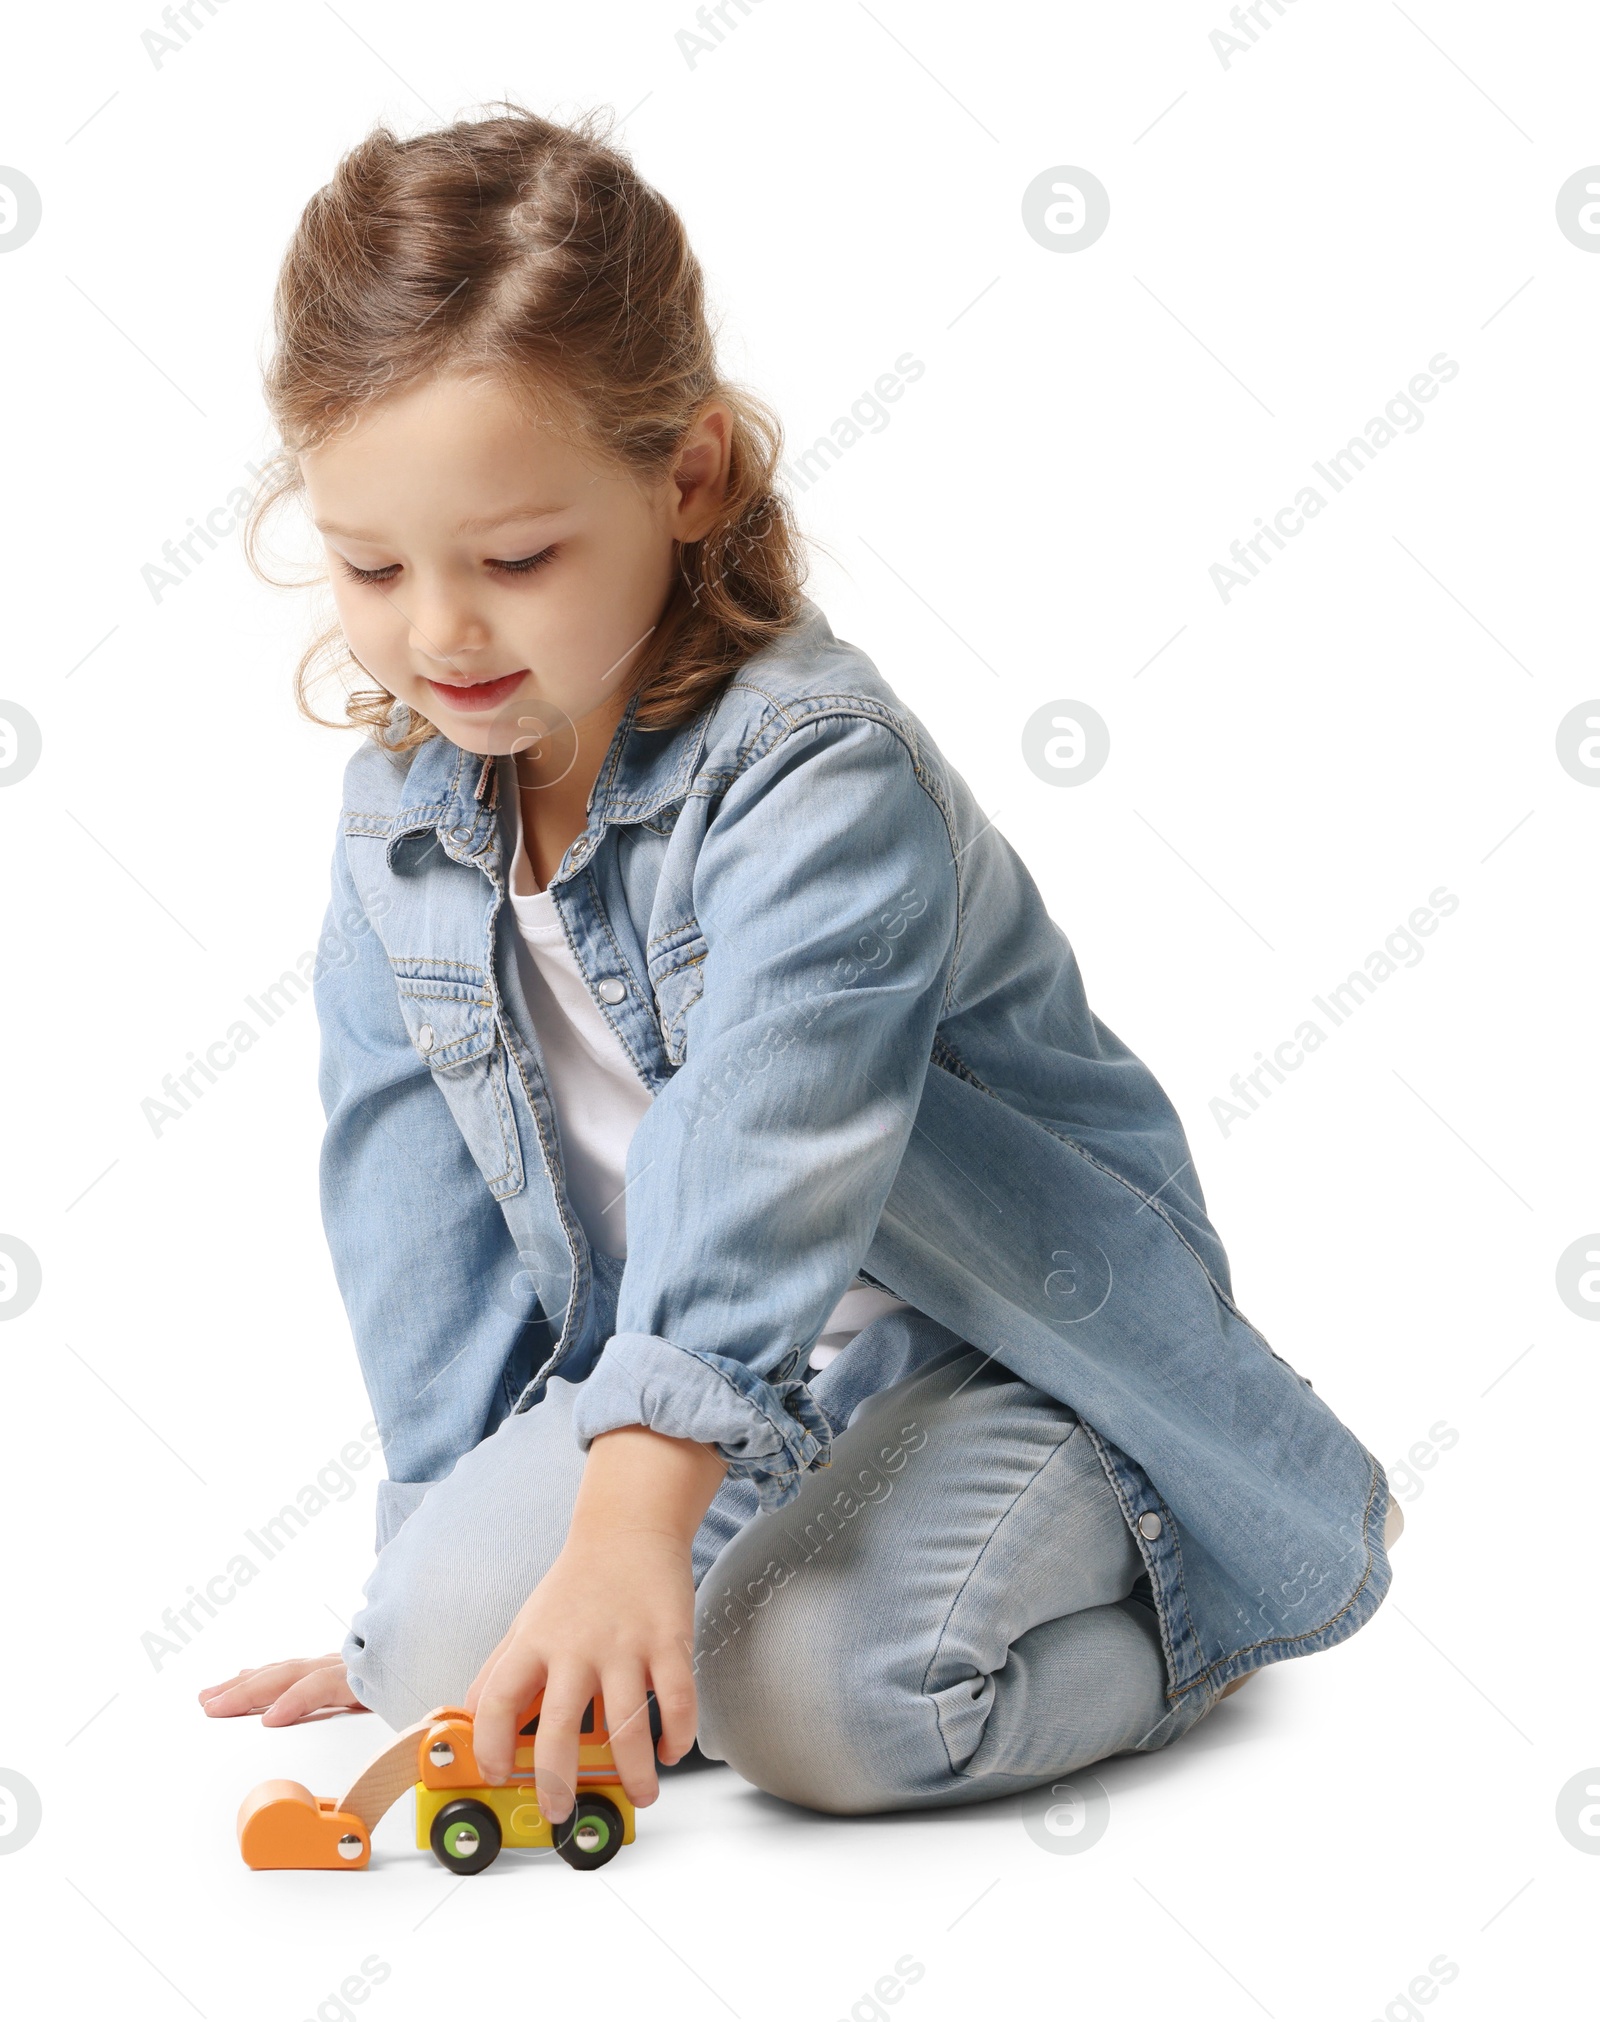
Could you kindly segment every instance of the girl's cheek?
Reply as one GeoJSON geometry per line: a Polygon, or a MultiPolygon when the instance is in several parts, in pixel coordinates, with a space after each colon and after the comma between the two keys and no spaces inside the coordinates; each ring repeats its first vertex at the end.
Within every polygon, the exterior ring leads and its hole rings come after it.
{"type": "Polygon", "coordinates": [[[354,649],[362,630],[359,617],[346,590],[335,581],[333,595],[336,615],[347,640],[354,649]]]}
{"type": "Polygon", "coordinates": [[[396,663],[396,641],[392,627],[386,626],[378,616],[347,595],[338,595],[336,599],[336,609],[345,638],[351,650],[367,671],[388,685],[391,671],[396,663]]]}

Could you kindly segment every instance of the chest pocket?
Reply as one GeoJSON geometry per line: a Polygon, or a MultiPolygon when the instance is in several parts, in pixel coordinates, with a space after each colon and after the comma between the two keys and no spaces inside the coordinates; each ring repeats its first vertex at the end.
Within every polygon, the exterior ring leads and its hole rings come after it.
{"type": "Polygon", "coordinates": [[[508,1091],[504,1050],[499,1041],[494,1005],[480,969],[468,964],[414,960],[393,960],[401,1013],[413,1047],[430,1069],[468,1149],[496,1200],[519,1193],[525,1183],[520,1141],[508,1091]]]}
{"type": "Polygon", "coordinates": [[[671,1066],[683,1066],[687,1049],[686,1018],[703,991],[703,966],[708,944],[693,921],[651,944],[648,971],[664,1046],[671,1066]]]}

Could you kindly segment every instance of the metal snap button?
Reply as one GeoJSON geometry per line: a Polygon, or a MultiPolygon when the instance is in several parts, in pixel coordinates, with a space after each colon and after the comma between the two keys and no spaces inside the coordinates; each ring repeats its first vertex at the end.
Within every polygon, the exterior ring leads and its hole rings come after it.
{"type": "Polygon", "coordinates": [[[416,1037],[416,1043],[419,1050],[425,1054],[431,1051],[435,1044],[435,1034],[431,1024],[425,1023],[419,1027],[416,1037]]]}
{"type": "Polygon", "coordinates": [[[621,1003],[627,995],[627,985],[618,977],[607,977],[600,980],[597,986],[598,995],[602,1002],[608,1005],[616,1005],[621,1003]]]}
{"type": "Polygon", "coordinates": [[[1163,1527],[1161,1516],[1154,1512],[1145,1512],[1138,1520],[1137,1527],[1140,1535],[1148,1541],[1153,1541],[1161,1535],[1163,1527]]]}
{"type": "Polygon", "coordinates": [[[470,839],[474,831],[471,825],[454,826],[450,831],[451,839],[459,843],[464,843],[470,839]]]}

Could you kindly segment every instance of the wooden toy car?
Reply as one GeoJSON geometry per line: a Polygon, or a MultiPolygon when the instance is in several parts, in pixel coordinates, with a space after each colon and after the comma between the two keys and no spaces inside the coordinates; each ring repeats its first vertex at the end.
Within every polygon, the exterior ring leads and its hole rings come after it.
{"type": "Polygon", "coordinates": [[[503,1849],[551,1848],[574,1869],[598,1869],[635,1838],[634,1811],[617,1777],[601,1697],[595,1696],[585,1714],[580,1734],[576,1802],[566,1818],[553,1826],[540,1813],[533,1777],[533,1737],[538,1727],[538,1699],[520,1724],[514,1765],[528,1780],[493,1786],[483,1783],[474,1755],[472,1716],[461,1708],[440,1707],[392,1739],[339,1800],[315,1797],[302,1783],[275,1778],[259,1784],[241,1804],[237,1825],[241,1856],[252,1869],[363,1869],[370,1859],[372,1829],[408,1787],[415,1789],[417,1846],[431,1849],[443,1867],[462,1875],[480,1873],[503,1849]]]}

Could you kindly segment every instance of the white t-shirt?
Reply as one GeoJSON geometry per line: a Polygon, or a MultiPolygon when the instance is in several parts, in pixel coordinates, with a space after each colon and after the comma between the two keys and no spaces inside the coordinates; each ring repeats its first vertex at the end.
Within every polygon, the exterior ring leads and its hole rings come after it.
{"type": "MultiPolygon", "coordinates": [[[[542,1054],[560,1131],[569,1196],[592,1245],[615,1258],[626,1258],[625,1165],[633,1132],[653,1100],[582,974],[550,894],[537,885],[523,840],[520,797],[511,765],[502,768],[501,791],[508,796],[512,849],[508,892],[518,931],[519,969],[542,1054]]],[[[857,1279],[833,1310],[809,1360],[813,1370],[826,1366],[868,1323],[906,1303],[857,1279]]]]}

